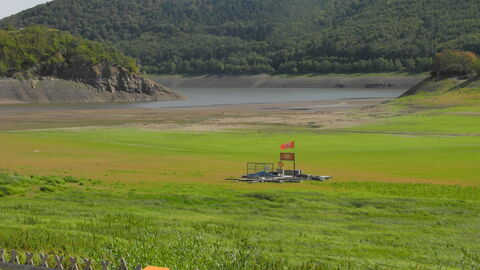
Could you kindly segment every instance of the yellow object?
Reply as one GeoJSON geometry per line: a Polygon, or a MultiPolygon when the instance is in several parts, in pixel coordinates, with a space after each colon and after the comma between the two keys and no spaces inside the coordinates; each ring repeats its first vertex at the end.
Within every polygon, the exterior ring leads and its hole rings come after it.
{"type": "Polygon", "coordinates": [[[145,270],[170,270],[170,268],[159,267],[153,266],[148,266],[142,269],[145,270]]]}

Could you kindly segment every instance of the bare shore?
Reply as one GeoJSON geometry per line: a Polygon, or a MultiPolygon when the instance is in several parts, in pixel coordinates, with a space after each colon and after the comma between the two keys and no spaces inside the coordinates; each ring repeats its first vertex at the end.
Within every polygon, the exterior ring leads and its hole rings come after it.
{"type": "Polygon", "coordinates": [[[158,109],[135,108],[101,109],[76,108],[59,110],[51,109],[46,106],[40,110],[19,110],[14,107],[3,107],[0,111],[0,131],[13,131],[60,128],[83,128],[99,126],[128,126],[162,130],[178,130],[213,131],[243,128],[253,128],[258,125],[287,126],[292,126],[314,128],[329,128],[346,127],[366,122],[374,118],[379,112],[378,105],[388,100],[384,99],[353,99],[351,100],[323,101],[273,104],[250,104],[158,109]]]}
{"type": "MultiPolygon", "coordinates": [[[[372,120],[385,113],[378,105],[389,100],[378,98],[303,102],[272,104],[251,104],[157,109],[139,108],[94,108],[87,106],[74,106],[66,104],[61,110],[45,105],[39,109],[30,109],[29,105],[7,106],[0,107],[0,131],[12,131],[59,128],[82,128],[98,126],[115,126],[124,125],[154,129],[169,130],[189,130],[202,131],[221,130],[241,128],[250,128],[261,125],[306,127],[316,129],[323,129],[345,127],[361,124],[372,120]]],[[[252,76],[204,76],[198,77],[164,76],[151,78],[169,87],[242,87],[246,88],[277,87],[322,88],[335,87],[358,88],[365,88],[369,85],[378,85],[383,83],[382,87],[403,88],[407,89],[423,79],[422,76],[388,77],[321,77],[289,78],[275,77],[264,75],[252,76]]],[[[72,83],[69,87],[73,89],[77,86],[72,83]]]]}

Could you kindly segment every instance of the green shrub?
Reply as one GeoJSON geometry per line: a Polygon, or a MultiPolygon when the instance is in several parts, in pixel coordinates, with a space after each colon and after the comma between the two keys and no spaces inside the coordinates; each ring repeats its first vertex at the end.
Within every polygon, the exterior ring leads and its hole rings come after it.
{"type": "Polygon", "coordinates": [[[41,188],[40,186],[40,191],[45,192],[52,192],[54,191],[53,187],[49,186],[42,186],[41,188]]]}
{"type": "Polygon", "coordinates": [[[37,176],[35,175],[25,176],[17,174],[0,174],[0,197],[4,197],[19,194],[23,194],[30,190],[32,190],[40,185],[39,191],[47,193],[54,192],[56,186],[62,186],[68,184],[75,184],[82,185],[83,183],[81,179],[76,178],[69,176],[62,177],[60,176],[37,176]]]}
{"type": "Polygon", "coordinates": [[[438,76],[464,75],[469,74],[475,73],[476,63],[479,61],[475,53],[462,51],[452,50],[445,50],[435,55],[434,60],[432,72],[433,75],[438,76]]]}

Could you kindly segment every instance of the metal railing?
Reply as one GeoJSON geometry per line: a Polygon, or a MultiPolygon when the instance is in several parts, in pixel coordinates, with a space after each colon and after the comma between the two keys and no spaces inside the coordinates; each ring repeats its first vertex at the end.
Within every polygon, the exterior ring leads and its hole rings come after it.
{"type": "MultiPolygon", "coordinates": [[[[68,265],[66,269],[64,267],[64,263],[65,257],[63,256],[54,255],[55,266],[50,267],[48,262],[49,254],[39,253],[39,259],[40,263],[36,265],[34,263],[34,253],[26,252],[26,258],[24,262],[20,263],[19,257],[19,253],[15,250],[11,250],[9,260],[6,259],[6,253],[4,249],[0,249],[0,269],[5,270],[93,270],[92,261],[91,259],[82,258],[82,262],[80,264],[77,262],[77,258],[70,256],[68,265]]],[[[118,267],[118,270],[128,270],[127,262],[122,258],[118,267]]],[[[102,266],[102,270],[109,270],[110,262],[108,261],[104,260],[100,262],[102,266]]],[[[135,268],[135,270],[142,270],[142,267],[139,263],[135,268]]]]}

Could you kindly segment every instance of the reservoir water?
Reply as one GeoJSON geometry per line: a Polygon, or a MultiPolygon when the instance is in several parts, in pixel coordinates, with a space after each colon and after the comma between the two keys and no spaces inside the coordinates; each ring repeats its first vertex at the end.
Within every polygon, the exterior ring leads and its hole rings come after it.
{"type": "Polygon", "coordinates": [[[0,110],[59,110],[82,109],[108,109],[131,108],[149,108],[153,109],[204,106],[224,105],[247,104],[304,102],[305,101],[326,101],[348,99],[396,98],[406,91],[405,89],[357,89],[337,88],[333,89],[319,88],[197,88],[181,87],[173,89],[190,99],[185,100],[153,102],[121,103],[59,104],[42,104],[4,105],[0,106],[0,110]]]}
{"type": "Polygon", "coordinates": [[[276,103],[302,102],[309,101],[325,101],[347,99],[393,98],[397,97],[404,93],[406,89],[348,89],[338,88],[334,89],[312,88],[180,88],[175,90],[190,98],[187,100],[173,101],[153,102],[137,104],[135,106],[146,108],[160,108],[183,107],[202,106],[225,105],[243,104],[276,103]]]}

